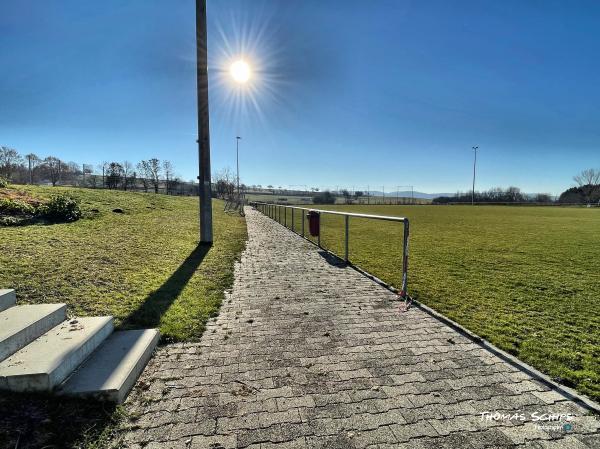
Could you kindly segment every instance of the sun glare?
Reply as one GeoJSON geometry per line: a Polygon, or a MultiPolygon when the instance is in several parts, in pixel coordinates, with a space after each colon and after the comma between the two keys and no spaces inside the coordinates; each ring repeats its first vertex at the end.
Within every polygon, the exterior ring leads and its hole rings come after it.
{"type": "Polygon", "coordinates": [[[251,74],[249,65],[243,60],[238,60],[233,63],[230,68],[230,72],[234,80],[239,83],[246,83],[249,79],[251,74]]]}

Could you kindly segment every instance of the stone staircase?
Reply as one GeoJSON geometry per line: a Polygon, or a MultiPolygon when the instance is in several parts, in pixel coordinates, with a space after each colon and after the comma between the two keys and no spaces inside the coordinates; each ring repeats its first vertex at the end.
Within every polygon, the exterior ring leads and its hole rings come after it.
{"type": "Polygon", "coordinates": [[[16,305],[15,290],[0,290],[0,389],[18,392],[54,392],[58,394],[77,396],[90,396],[117,403],[123,402],[150,358],[160,336],[157,329],[134,330],[113,332],[113,317],[89,317],[67,320],[65,304],[16,305]]]}

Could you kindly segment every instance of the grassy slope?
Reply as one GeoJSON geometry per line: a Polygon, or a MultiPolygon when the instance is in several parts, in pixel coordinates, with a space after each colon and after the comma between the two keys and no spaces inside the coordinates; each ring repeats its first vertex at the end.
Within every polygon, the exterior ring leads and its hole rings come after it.
{"type": "MultiPolygon", "coordinates": [[[[385,215],[408,216],[411,221],[409,292],[424,302],[497,345],[557,379],[600,401],[600,210],[580,208],[487,206],[473,208],[466,206],[327,206],[332,209],[385,215]]],[[[396,286],[400,285],[401,227],[392,223],[352,219],[351,229],[350,258],[358,265],[396,286]]],[[[322,243],[342,255],[343,219],[326,216],[324,220],[322,243]]]]}
{"type": "Polygon", "coordinates": [[[194,198],[99,190],[60,188],[26,187],[32,194],[43,197],[58,192],[67,191],[81,199],[87,218],[71,224],[41,225],[0,229],[0,287],[16,289],[19,303],[66,302],[73,315],[89,315],[112,314],[122,327],[159,327],[164,337],[175,340],[198,339],[208,317],[217,312],[224,291],[232,286],[234,261],[238,258],[245,244],[246,230],[244,218],[223,214],[221,202],[215,202],[213,207],[215,235],[214,244],[209,250],[197,249],[198,233],[198,200],[194,198]],[[112,213],[113,208],[123,208],[124,214],[112,213]]]}

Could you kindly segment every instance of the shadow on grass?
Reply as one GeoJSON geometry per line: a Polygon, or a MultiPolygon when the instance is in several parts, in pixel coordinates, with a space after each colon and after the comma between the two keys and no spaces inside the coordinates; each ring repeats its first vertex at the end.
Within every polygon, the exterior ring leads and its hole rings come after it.
{"type": "Polygon", "coordinates": [[[200,243],[169,278],[156,290],[149,295],[138,308],[131,313],[123,322],[123,328],[145,328],[158,327],[160,323],[161,318],[185,287],[200,265],[212,246],[200,243]]]}
{"type": "Polygon", "coordinates": [[[3,392],[0,396],[0,408],[2,416],[0,420],[0,447],[24,449],[29,448],[81,448],[102,441],[106,442],[116,436],[121,416],[114,405],[89,399],[85,400],[69,398],[62,398],[58,401],[56,397],[40,394],[18,394],[3,392]]]}

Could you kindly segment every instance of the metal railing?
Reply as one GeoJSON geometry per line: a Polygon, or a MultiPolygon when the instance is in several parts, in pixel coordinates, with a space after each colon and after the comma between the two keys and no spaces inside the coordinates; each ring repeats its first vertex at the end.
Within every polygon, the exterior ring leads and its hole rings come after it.
{"type": "MultiPolygon", "coordinates": [[[[407,298],[408,266],[409,240],[409,218],[401,217],[387,216],[353,213],[342,212],[276,204],[272,203],[256,202],[249,202],[250,205],[260,212],[272,219],[273,219],[300,236],[307,238],[305,234],[305,213],[314,212],[320,214],[326,214],[344,216],[345,237],[344,242],[344,254],[343,259],[346,263],[351,264],[349,257],[349,237],[350,219],[351,217],[403,223],[402,250],[402,285],[399,293],[403,298],[407,298]],[[301,215],[301,232],[295,231],[294,211],[298,211],[301,215]],[[287,210],[291,209],[291,224],[288,228],[287,217],[287,210]]],[[[321,221],[319,218],[319,231],[317,234],[317,247],[325,249],[321,245],[321,221]]],[[[334,253],[338,258],[342,256],[334,253]]]]}

